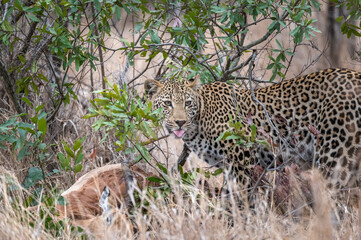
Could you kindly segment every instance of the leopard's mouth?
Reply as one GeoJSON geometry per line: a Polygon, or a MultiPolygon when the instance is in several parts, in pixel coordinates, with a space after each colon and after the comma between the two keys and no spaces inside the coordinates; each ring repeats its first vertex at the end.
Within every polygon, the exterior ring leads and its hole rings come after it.
{"type": "Polygon", "coordinates": [[[177,136],[175,137],[182,138],[183,134],[184,136],[185,130],[181,129],[176,129],[178,130],[173,130],[173,133],[177,136]]]}

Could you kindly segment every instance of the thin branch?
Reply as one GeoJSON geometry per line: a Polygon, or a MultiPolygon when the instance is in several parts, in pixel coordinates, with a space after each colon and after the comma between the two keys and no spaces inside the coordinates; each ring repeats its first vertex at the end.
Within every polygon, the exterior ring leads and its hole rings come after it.
{"type": "MultiPolygon", "coordinates": [[[[94,68],[90,67],[90,84],[91,84],[90,88],[91,92],[91,97],[93,101],[95,99],[94,86],[94,82],[93,69],[94,68]]],[[[93,53],[93,43],[90,43],[90,52],[93,53]]]]}
{"type": "Polygon", "coordinates": [[[162,43],[160,44],[149,44],[149,47],[154,46],[158,47],[167,46],[174,46],[178,48],[180,48],[186,51],[190,54],[191,54],[194,59],[201,65],[207,69],[211,74],[215,81],[216,80],[217,82],[218,78],[214,71],[209,66],[198,59],[195,55],[188,47],[182,46],[178,44],[172,43],[162,43]]]}
{"type": "MultiPolygon", "coordinates": [[[[24,112],[20,104],[19,105],[19,100],[16,95],[13,88],[13,82],[15,82],[16,81],[12,81],[10,76],[7,71],[4,64],[3,64],[1,60],[0,61],[0,75],[2,78],[5,85],[5,89],[13,104],[17,113],[20,114],[24,113],[24,112]]],[[[28,118],[24,115],[21,116],[21,117],[23,121],[26,121],[27,119],[28,118]]]]}
{"type": "MultiPolygon", "coordinates": [[[[105,83],[105,72],[103,59],[103,55],[101,45],[100,47],[100,42],[99,38],[97,38],[98,50],[99,58],[100,62],[101,76],[102,84],[102,88],[104,89],[106,88],[105,83]]],[[[95,22],[95,28],[94,30],[95,36],[99,36],[99,33],[97,24],[95,22]]],[[[94,5],[93,3],[91,6],[92,15],[95,16],[95,12],[94,5]]]]}
{"type": "MultiPolygon", "coordinates": [[[[159,78],[164,75],[168,68],[167,67],[163,73],[162,74],[162,70],[166,60],[166,58],[162,58],[164,59],[162,60],[157,72],[155,76],[156,79],[159,78]]],[[[170,55],[172,48],[173,47],[170,47],[167,53],[169,55],[170,55]]]]}
{"type": "Polygon", "coordinates": [[[240,65],[230,70],[226,70],[223,75],[221,79],[221,81],[227,81],[224,79],[229,79],[229,77],[231,74],[232,73],[243,68],[251,61],[252,57],[251,55],[247,60],[240,65]]]}
{"type": "MultiPolygon", "coordinates": [[[[268,30],[262,37],[257,40],[252,42],[245,46],[241,47],[240,47],[242,51],[248,50],[249,49],[265,41],[274,31],[275,30],[268,30]]],[[[281,15],[279,19],[280,20],[284,20],[289,14],[289,12],[285,10],[284,10],[281,15]]],[[[295,7],[300,1],[301,0],[297,0],[294,4],[295,7]]]]}
{"type": "Polygon", "coordinates": [[[0,25],[5,21],[5,18],[7,14],[8,10],[8,1],[5,5],[5,9],[2,21],[1,20],[0,25]]]}
{"type": "Polygon", "coordinates": [[[141,156],[146,162],[148,164],[158,172],[158,173],[166,183],[170,189],[172,189],[170,184],[166,177],[164,175],[162,171],[161,171],[156,167],[149,161],[145,160],[147,159],[142,153],[139,149],[137,145],[132,141],[132,139],[127,136],[126,135],[127,140],[136,148],[138,152],[141,156]]]}
{"type": "Polygon", "coordinates": [[[22,71],[20,75],[20,79],[21,78],[24,76],[26,69],[30,68],[31,65],[40,58],[41,55],[44,51],[49,45],[51,41],[52,37],[51,35],[47,34],[43,37],[43,40],[35,50],[35,53],[31,53],[31,55],[30,59],[27,59],[25,66],[22,67],[22,71]]]}
{"type": "MultiPolygon", "coordinates": [[[[277,84],[277,82],[270,82],[269,80],[265,80],[261,79],[252,78],[253,83],[254,82],[261,83],[273,84],[277,84]]],[[[227,79],[225,79],[225,81],[230,80],[235,80],[233,79],[242,80],[247,80],[250,78],[248,77],[243,76],[235,77],[232,76],[227,79]]]]}
{"type": "Polygon", "coordinates": [[[64,100],[64,94],[61,86],[60,85],[60,79],[58,78],[54,68],[53,67],[52,63],[51,63],[46,54],[44,50],[43,54],[44,53],[45,58],[47,61],[52,71],[55,78],[56,82],[60,95],[59,103],[58,104],[55,108],[55,109],[50,116],[47,117],[46,121],[48,122],[52,120],[55,116],[59,110],[61,105],[62,105],[62,101],[64,100]]]}
{"type": "MultiPolygon", "coordinates": [[[[18,56],[21,55],[25,54],[28,50],[30,46],[31,40],[31,39],[33,36],[35,32],[36,28],[38,24],[38,22],[33,22],[30,27],[29,31],[24,41],[24,44],[22,48],[19,52],[18,56]]],[[[18,57],[15,58],[18,59],[18,57]]]]}
{"type": "Polygon", "coordinates": [[[279,137],[280,134],[277,128],[274,124],[266,108],[255,96],[252,84],[252,67],[254,64],[255,59],[257,55],[257,51],[253,51],[251,58],[252,56],[252,58],[250,63],[248,72],[249,78],[249,85],[251,96],[253,101],[260,105],[263,109],[265,113],[267,119],[270,125],[279,137]]]}
{"type": "Polygon", "coordinates": [[[170,135],[168,134],[169,135],[165,135],[160,137],[156,139],[150,139],[146,141],[141,143],[142,146],[145,146],[149,144],[154,144],[156,142],[160,141],[160,140],[168,138],[170,135]]]}
{"type": "MultiPolygon", "coordinates": [[[[129,69],[130,64],[129,63],[129,57],[127,54],[126,59],[126,60],[124,68],[119,75],[118,85],[122,86],[126,81],[126,75],[129,69]]],[[[114,18],[111,18],[112,26],[118,34],[119,38],[123,38],[123,33],[127,22],[128,14],[127,14],[125,19],[124,22],[122,32],[120,32],[116,25],[116,24],[113,19],[114,18]]],[[[124,48],[126,46],[124,42],[121,42],[124,48]]]]}
{"type": "Polygon", "coordinates": [[[288,63],[288,65],[284,73],[284,75],[285,77],[291,65],[291,63],[293,59],[294,55],[295,57],[295,52],[298,45],[296,44],[295,43],[293,50],[293,56],[292,54],[288,63]]]}
{"type": "MultiPolygon", "coordinates": [[[[36,28],[38,24],[37,22],[33,22],[35,23],[31,24],[29,31],[26,37],[23,42],[24,45],[23,46],[18,53],[14,58],[15,59],[13,63],[12,62],[12,66],[16,67],[21,66],[21,62],[19,56],[23,54],[24,58],[29,49],[31,42],[32,44],[31,40],[36,30],[36,28]]],[[[32,55],[31,59],[27,59],[26,62],[25,66],[23,66],[19,75],[19,78],[23,78],[23,77],[25,70],[33,64],[34,58],[37,55],[33,54],[35,55],[32,55]]],[[[15,76],[16,71],[15,71],[10,75],[15,76]]]]}
{"type": "Polygon", "coordinates": [[[133,82],[144,74],[148,69],[150,65],[152,58],[150,58],[147,65],[146,66],[143,70],[142,72],[141,72],[135,77],[131,80],[130,80],[128,84],[134,83],[133,82]]]}

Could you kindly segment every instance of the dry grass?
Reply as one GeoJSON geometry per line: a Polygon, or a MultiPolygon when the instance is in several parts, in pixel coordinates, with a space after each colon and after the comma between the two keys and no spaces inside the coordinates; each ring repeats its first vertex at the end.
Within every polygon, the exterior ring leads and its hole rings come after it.
{"type": "MultiPolygon", "coordinates": [[[[288,209],[294,214],[280,214],[272,207],[275,203],[269,200],[269,194],[260,194],[253,208],[246,207],[240,208],[234,197],[226,196],[219,198],[212,197],[200,190],[202,185],[187,187],[188,195],[184,194],[184,186],[176,185],[172,198],[166,198],[150,199],[143,189],[140,193],[140,206],[129,215],[122,209],[114,209],[115,213],[112,223],[108,224],[103,216],[99,215],[88,221],[83,223],[84,229],[93,232],[94,236],[100,239],[225,239],[354,239],[360,239],[360,215],[358,206],[349,206],[348,213],[344,213],[340,221],[336,213],[341,209],[335,207],[336,202],[332,200],[323,185],[319,175],[315,170],[311,175],[312,190],[314,194],[314,210],[307,209],[301,213],[296,214],[293,208],[288,209]]],[[[2,239],[81,239],[85,232],[78,232],[77,228],[72,228],[69,219],[61,219],[50,209],[43,204],[33,207],[27,207],[23,200],[27,194],[12,173],[2,168],[0,178],[0,202],[2,206],[0,210],[0,235],[2,239]],[[49,228],[41,214],[47,214],[50,220],[55,223],[61,221],[58,228],[49,228]]],[[[236,191],[237,187],[232,185],[231,190],[236,191]]]]}

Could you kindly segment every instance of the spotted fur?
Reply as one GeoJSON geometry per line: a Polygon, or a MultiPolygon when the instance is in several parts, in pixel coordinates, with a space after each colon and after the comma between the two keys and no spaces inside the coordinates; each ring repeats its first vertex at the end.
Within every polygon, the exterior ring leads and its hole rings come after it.
{"type": "MultiPolygon", "coordinates": [[[[342,188],[355,185],[359,179],[361,150],[360,145],[361,123],[361,73],[345,69],[327,69],[322,71],[299,77],[267,87],[254,90],[255,97],[266,107],[281,135],[285,137],[289,136],[289,126],[296,126],[302,142],[315,152],[307,155],[310,159],[309,166],[316,165],[322,172],[328,183],[328,187],[342,188]],[[278,115],[287,122],[278,125],[276,119],[278,115]],[[317,137],[310,134],[310,126],[318,131],[317,137]]],[[[222,141],[215,141],[220,134],[229,128],[228,124],[230,115],[235,119],[246,119],[251,117],[253,122],[277,143],[280,136],[270,125],[261,106],[253,101],[249,90],[244,89],[222,82],[201,85],[196,81],[183,83],[167,81],[163,83],[153,80],[146,80],[145,85],[145,92],[154,104],[155,108],[163,107],[164,111],[164,123],[170,133],[177,133],[182,139],[186,147],[210,164],[226,168],[231,165],[232,171],[240,175],[242,179],[251,173],[253,165],[257,163],[254,155],[261,157],[269,152],[263,151],[253,154],[247,149],[235,144],[234,140],[222,141]]]]}

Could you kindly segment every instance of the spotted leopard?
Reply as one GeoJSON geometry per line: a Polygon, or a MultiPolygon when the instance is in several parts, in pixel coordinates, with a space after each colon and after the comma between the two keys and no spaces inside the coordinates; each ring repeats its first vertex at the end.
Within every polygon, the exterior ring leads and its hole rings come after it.
{"type": "MultiPolygon", "coordinates": [[[[298,129],[296,135],[307,145],[313,144],[314,153],[310,154],[309,167],[315,166],[319,168],[323,174],[330,188],[341,188],[355,186],[359,182],[361,151],[360,145],[361,125],[361,73],[346,69],[327,69],[322,71],[284,81],[267,87],[254,90],[254,96],[264,105],[254,102],[250,91],[237,86],[218,81],[209,84],[201,85],[198,80],[181,82],[171,81],[160,82],[150,79],[145,81],[145,92],[155,108],[164,108],[164,124],[171,134],[183,140],[184,144],[183,154],[187,155],[191,150],[209,164],[229,169],[233,172],[238,174],[243,182],[252,174],[252,166],[258,163],[256,158],[250,149],[236,145],[234,140],[224,140],[216,141],[220,134],[229,128],[230,115],[234,119],[251,119],[263,136],[269,135],[276,144],[280,138],[289,136],[289,127],[294,125],[298,129]],[[272,127],[262,106],[267,109],[272,123],[277,128],[272,127]],[[317,134],[310,134],[310,126],[317,134]]],[[[257,156],[265,158],[269,151],[259,151],[257,156]]]]}

